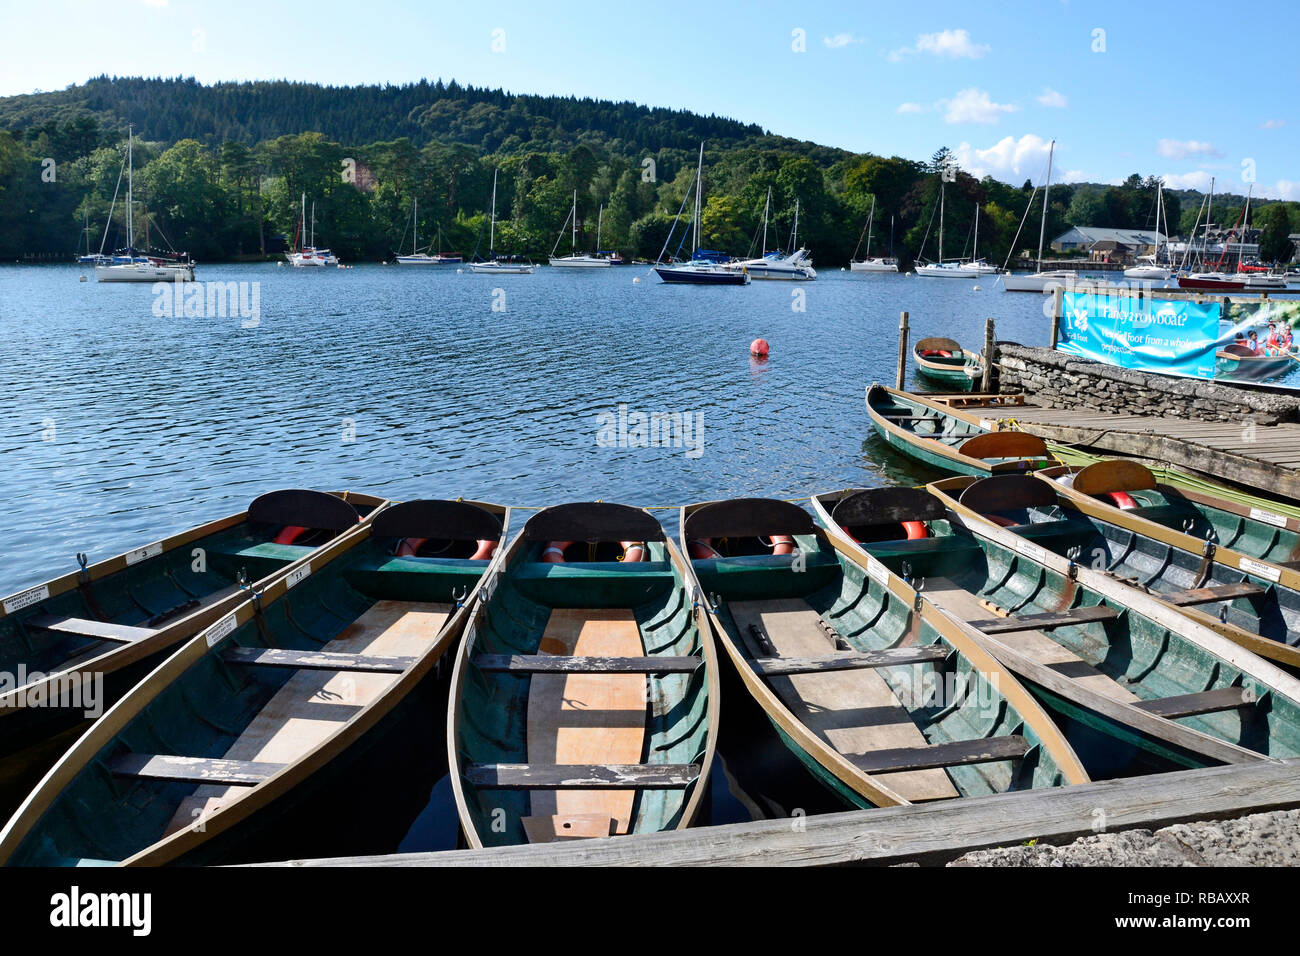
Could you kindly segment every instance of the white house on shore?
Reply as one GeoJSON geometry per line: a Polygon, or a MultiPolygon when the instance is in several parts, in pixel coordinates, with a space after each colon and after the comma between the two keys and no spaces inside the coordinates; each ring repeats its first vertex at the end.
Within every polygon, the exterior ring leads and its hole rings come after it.
{"type": "Polygon", "coordinates": [[[1051,248],[1058,253],[1069,254],[1086,253],[1093,261],[1129,262],[1143,256],[1152,256],[1169,241],[1163,233],[1153,230],[1139,230],[1085,226],[1075,226],[1051,241],[1051,248]]]}

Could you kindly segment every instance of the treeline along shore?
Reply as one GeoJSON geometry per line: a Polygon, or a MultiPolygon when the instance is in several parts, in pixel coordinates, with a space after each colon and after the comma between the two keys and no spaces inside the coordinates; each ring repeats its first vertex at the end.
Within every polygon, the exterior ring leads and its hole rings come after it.
{"type": "MultiPolygon", "coordinates": [[[[755,125],[690,112],[587,99],[519,95],[440,82],[343,88],[288,82],[200,84],[191,79],[100,78],[61,91],[0,98],[0,260],[54,260],[125,246],[125,185],[120,179],[128,126],[134,129],[136,245],[187,252],[203,262],[277,256],[296,235],[303,194],[315,208],[316,240],[350,261],[378,261],[412,245],[412,205],[418,202],[419,246],[485,256],[493,172],[498,169],[497,250],[542,258],[556,243],[577,191],[578,247],[601,248],[647,259],[690,252],[672,225],[693,178],[699,142],[706,143],[702,245],[737,255],[758,254],[770,188],[768,248],[789,248],[796,199],[800,239],[824,265],[842,264],[866,251],[862,231],[875,198],[872,255],[895,253],[906,265],[915,257],[936,258],[940,170],[956,158],[942,146],[927,160],[859,154],[770,134],[755,125]]],[[[958,170],[946,190],[944,256],[970,255],[978,203],[980,254],[999,264],[1006,259],[1034,190],[958,170]]],[[[1048,213],[1049,238],[1074,225],[1152,228],[1157,178],[1135,174],[1119,185],[1053,185],[1048,213]]],[[[1300,204],[1256,200],[1251,218],[1264,227],[1263,247],[1300,229],[1300,204]]],[[[1171,231],[1189,232],[1200,204],[1199,193],[1164,191],[1171,231]]],[[[1245,197],[1216,196],[1214,220],[1231,226],[1245,197]]],[[[1027,224],[1016,249],[1031,247],[1038,231],[1027,224]]]]}

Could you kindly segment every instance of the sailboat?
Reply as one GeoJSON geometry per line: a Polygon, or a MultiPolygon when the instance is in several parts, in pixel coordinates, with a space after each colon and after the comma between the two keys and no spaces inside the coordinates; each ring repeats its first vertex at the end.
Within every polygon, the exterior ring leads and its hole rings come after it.
{"type": "MultiPolygon", "coordinates": [[[[95,268],[97,282],[136,282],[151,283],[179,280],[191,282],[194,278],[194,266],[188,262],[168,262],[164,260],[137,257],[134,246],[133,145],[133,127],[129,126],[128,131],[127,169],[128,185],[126,203],[128,243],[126,261],[119,264],[115,256],[112,264],[96,263],[95,268]]],[[[109,222],[111,223],[113,209],[110,207],[109,222]]]]}
{"type": "MultiPolygon", "coordinates": [[[[1229,233],[1229,237],[1223,241],[1221,253],[1212,270],[1179,276],[1177,281],[1180,289],[1212,291],[1243,291],[1246,287],[1246,279],[1223,272],[1220,268],[1224,259],[1232,233],[1229,233]]],[[[1203,267],[1208,264],[1206,254],[1209,250],[1212,206],[1215,180],[1212,176],[1206,212],[1205,236],[1202,246],[1200,259],[1203,267]]]]}
{"type": "Polygon", "coordinates": [[[770,187],[764,211],[763,244],[760,257],[725,264],[724,268],[730,271],[747,272],[752,279],[799,281],[809,281],[817,278],[808,249],[797,245],[799,202],[796,198],[791,244],[796,251],[786,256],[779,251],[767,252],[766,247],[767,227],[771,193],[770,187]]]}
{"type": "Polygon", "coordinates": [[[977,202],[975,209],[974,230],[974,242],[972,252],[972,259],[968,267],[980,275],[994,275],[1000,272],[999,268],[983,259],[978,257],[978,239],[980,212],[980,206],[977,202]]]}
{"type": "Polygon", "coordinates": [[[562,227],[548,262],[552,267],[571,268],[608,268],[611,264],[610,260],[597,255],[583,254],[578,253],[576,241],[576,199],[577,193],[576,188],[573,193],[573,204],[569,215],[562,227]],[[556,258],[555,253],[563,236],[564,228],[572,222],[571,246],[571,255],[556,258]]]}
{"type": "Polygon", "coordinates": [[[396,261],[401,265],[436,265],[457,264],[463,261],[461,255],[442,255],[441,250],[441,232],[439,224],[437,238],[439,249],[438,254],[432,255],[427,252],[419,251],[418,242],[418,198],[414,198],[413,203],[412,223],[413,229],[412,252],[408,255],[396,255],[396,261]]]}
{"type": "MultiPolygon", "coordinates": [[[[697,177],[694,187],[694,202],[692,236],[692,258],[688,262],[654,266],[654,270],[664,283],[707,285],[746,285],[751,281],[747,270],[732,271],[725,268],[722,254],[699,248],[699,229],[702,210],[702,165],[704,145],[701,141],[697,169],[697,177]]],[[[677,219],[682,215],[680,209],[677,219]]],[[[669,241],[672,235],[670,230],[669,241]]]]}
{"type": "Polygon", "coordinates": [[[287,259],[293,267],[314,267],[337,266],[340,262],[329,249],[320,249],[314,246],[315,203],[312,207],[309,243],[303,246],[302,241],[308,238],[305,192],[301,200],[302,211],[299,230],[296,240],[297,249],[286,254],[287,259]]]}
{"type": "Polygon", "coordinates": [[[941,179],[940,212],[940,223],[938,243],[939,257],[937,262],[917,266],[915,270],[918,276],[928,277],[965,279],[974,278],[980,275],[980,271],[958,262],[943,262],[943,248],[946,183],[941,179]]]}
{"type": "Polygon", "coordinates": [[[485,262],[474,262],[469,264],[472,272],[482,274],[531,274],[535,271],[533,264],[529,262],[518,262],[497,260],[494,255],[495,223],[495,214],[498,170],[494,170],[493,186],[490,217],[490,235],[489,260],[485,262]]]}
{"type": "Polygon", "coordinates": [[[1069,285],[1075,280],[1075,273],[1066,270],[1042,271],[1042,256],[1049,203],[1050,182],[1054,152],[1054,139],[1049,145],[1049,156],[1046,181],[1044,187],[1043,211],[1041,220],[1037,259],[1037,271],[1033,274],[1026,275],[1008,274],[1002,278],[1004,291],[1044,292],[1059,286],[1069,285]]]}
{"type": "Polygon", "coordinates": [[[625,261],[619,252],[615,251],[600,249],[601,241],[603,218],[603,204],[599,207],[598,218],[597,249],[596,255],[605,259],[612,265],[624,265],[625,261]]]}
{"type": "MultiPolygon", "coordinates": [[[[1172,270],[1158,264],[1160,245],[1158,238],[1155,248],[1149,257],[1140,257],[1137,265],[1125,269],[1123,274],[1126,278],[1153,281],[1168,281],[1172,276],[1172,270]]],[[[1155,231],[1159,237],[1163,206],[1163,185],[1162,181],[1158,183],[1156,202],[1155,231]]],[[[1168,235],[1167,223],[1164,235],[1168,235]]]]}
{"type": "MultiPolygon", "coordinates": [[[[856,259],[857,251],[856,246],[850,262],[850,270],[854,272],[887,273],[898,273],[897,259],[892,256],[885,258],[871,258],[870,253],[876,198],[873,193],[871,208],[866,226],[863,228],[867,243],[864,258],[860,261],[856,259]]],[[[891,254],[892,252],[892,227],[893,219],[891,216],[891,254]]],[[[863,241],[860,234],[859,247],[863,241]]]]}

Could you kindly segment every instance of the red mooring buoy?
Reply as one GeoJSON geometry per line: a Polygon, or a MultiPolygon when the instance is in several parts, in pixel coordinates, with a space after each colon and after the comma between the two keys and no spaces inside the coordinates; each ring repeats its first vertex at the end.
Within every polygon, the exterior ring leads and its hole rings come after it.
{"type": "Polygon", "coordinates": [[[751,343],[750,350],[751,354],[756,356],[767,357],[770,349],[769,344],[764,338],[757,338],[751,343]]]}

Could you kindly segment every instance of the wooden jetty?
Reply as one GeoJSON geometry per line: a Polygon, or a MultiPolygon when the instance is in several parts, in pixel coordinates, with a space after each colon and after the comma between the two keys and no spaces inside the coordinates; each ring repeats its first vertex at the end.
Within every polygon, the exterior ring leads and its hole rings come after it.
{"type": "Polygon", "coordinates": [[[850,864],[884,866],[907,862],[941,864],[974,850],[1021,844],[1030,840],[1056,844],[1102,832],[1158,828],[1180,822],[1221,819],[1300,806],[1300,760],[1296,758],[1120,779],[1067,787],[1002,794],[908,806],[786,818],[659,833],[502,848],[288,861],[263,866],[619,866],[754,865],[821,866],[850,864]]]}
{"type": "MultiPolygon", "coordinates": [[[[1300,424],[1221,423],[1077,409],[1043,407],[1028,400],[1012,409],[1005,407],[1006,396],[998,396],[997,417],[1005,423],[1011,419],[1024,430],[1045,440],[1165,462],[1217,479],[1300,499],[1300,424]]],[[[989,400],[990,396],[959,395],[950,397],[963,400],[959,410],[979,415],[982,399],[989,400]]]]}

